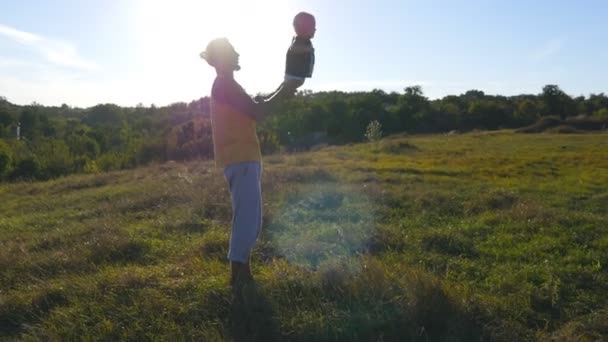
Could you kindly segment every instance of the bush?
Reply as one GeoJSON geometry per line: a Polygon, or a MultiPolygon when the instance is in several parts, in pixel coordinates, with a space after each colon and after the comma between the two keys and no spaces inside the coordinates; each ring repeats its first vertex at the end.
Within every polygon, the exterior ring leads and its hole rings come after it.
{"type": "Polygon", "coordinates": [[[16,166],[11,175],[11,179],[36,179],[40,178],[41,174],[41,167],[39,162],[34,156],[30,156],[23,159],[18,162],[16,166]]]}
{"type": "Polygon", "coordinates": [[[124,156],[118,153],[110,152],[111,153],[102,154],[97,160],[97,165],[100,170],[105,171],[118,170],[123,168],[125,164],[124,161],[124,156]]]}
{"type": "Polygon", "coordinates": [[[595,116],[599,116],[608,117],[608,108],[602,108],[594,113],[595,116]]]}
{"type": "Polygon", "coordinates": [[[580,131],[571,126],[567,125],[561,125],[547,130],[547,132],[551,133],[570,134],[578,133],[582,133],[582,131],[580,131]]]}
{"type": "Polygon", "coordinates": [[[278,151],[280,147],[280,143],[278,138],[276,134],[271,132],[265,131],[258,133],[258,136],[260,144],[261,152],[264,154],[270,154],[274,153],[278,151]]]}
{"type": "Polygon", "coordinates": [[[12,152],[10,148],[7,144],[2,141],[0,141],[0,178],[4,175],[8,173],[12,163],[12,152]]]}
{"type": "Polygon", "coordinates": [[[545,131],[546,129],[560,125],[562,122],[559,117],[551,116],[546,116],[548,117],[543,117],[535,123],[529,126],[521,128],[515,131],[518,133],[539,133],[545,131]]]}
{"type": "Polygon", "coordinates": [[[586,116],[581,116],[566,118],[565,123],[570,126],[576,129],[589,131],[592,130],[604,130],[608,125],[608,116],[586,116]]]}
{"type": "Polygon", "coordinates": [[[583,116],[570,117],[564,120],[560,120],[558,117],[550,116],[541,118],[539,121],[532,125],[515,130],[518,133],[538,133],[548,131],[558,133],[577,133],[581,131],[585,131],[602,130],[608,127],[608,116],[589,116],[581,115],[583,116]]]}
{"type": "Polygon", "coordinates": [[[69,147],[64,141],[57,139],[44,139],[32,146],[33,151],[40,163],[41,171],[39,178],[48,179],[67,175],[73,171],[74,163],[69,147]]]}
{"type": "Polygon", "coordinates": [[[368,140],[368,141],[373,142],[379,141],[382,137],[382,127],[380,123],[376,120],[370,122],[368,126],[366,131],[365,136],[368,140]]]}
{"type": "Polygon", "coordinates": [[[166,153],[167,147],[165,143],[161,141],[153,141],[149,142],[145,142],[140,145],[137,151],[135,158],[138,165],[146,164],[153,161],[162,161],[166,160],[166,153]]]}
{"type": "Polygon", "coordinates": [[[96,162],[94,161],[87,161],[85,165],[84,166],[82,171],[86,173],[95,173],[99,172],[99,169],[96,162]]]}
{"type": "Polygon", "coordinates": [[[76,156],[85,156],[90,159],[95,159],[99,155],[100,151],[100,147],[97,141],[87,136],[73,136],[68,139],[68,141],[70,152],[76,156]]]}

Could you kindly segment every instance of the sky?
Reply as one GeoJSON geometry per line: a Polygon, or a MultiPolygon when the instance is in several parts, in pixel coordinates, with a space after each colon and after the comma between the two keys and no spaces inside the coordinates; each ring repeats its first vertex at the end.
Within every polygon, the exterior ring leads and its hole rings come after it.
{"type": "Polygon", "coordinates": [[[608,33],[608,1],[600,0],[510,0],[417,0],[225,0],[219,1],[197,0],[5,0],[0,2],[0,95],[17,104],[71,105],[85,107],[101,103],[114,103],[125,106],[188,102],[208,95],[215,75],[213,70],[197,56],[214,37],[228,37],[240,54],[241,70],[234,76],[250,94],[269,93],[279,85],[283,77],[286,50],[293,36],[292,17],[300,11],[310,12],[317,17],[317,33],[314,40],[316,63],[313,77],[304,84],[303,89],[355,91],[378,89],[401,92],[407,86],[422,85],[425,95],[432,99],[461,94],[472,88],[500,95],[538,94],[545,84],[557,84],[572,96],[608,92],[608,45],[605,40],[608,33]]]}

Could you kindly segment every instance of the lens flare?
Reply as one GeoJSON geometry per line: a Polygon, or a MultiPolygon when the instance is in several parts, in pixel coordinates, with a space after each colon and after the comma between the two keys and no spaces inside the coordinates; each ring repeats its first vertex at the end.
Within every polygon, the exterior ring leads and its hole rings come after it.
{"type": "Polygon", "coordinates": [[[361,253],[365,248],[369,240],[375,222],[372,204],[364,193],[358,191],[351,186],[332,184],[317,184],[289,193],[284,204],[268,229],[270,238],[280,254],[293,263],[314,269],[328,261],[345,260],[361,253]]]}

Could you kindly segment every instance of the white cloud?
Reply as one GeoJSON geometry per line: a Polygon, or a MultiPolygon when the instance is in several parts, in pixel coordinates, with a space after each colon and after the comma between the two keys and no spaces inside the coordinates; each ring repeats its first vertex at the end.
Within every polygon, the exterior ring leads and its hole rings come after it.
{"type": "Polygon", "coordinates": [[[43,40],[43,38],[35,34],[23,31],[4,25],[0,24],[0,34],[5,36],[21,44],[30,45],[34,43],[39,42],[43,40]]]}
{"type": "Polygon", "coordinates": [[[79,72],[28,64],[23,65],[24,72],[12,72],[16,68],[18,60],[0,59],[0,96],[6,97],[10,102],[23,105],[35,102],[47,105],[60,105],[64,103],[72,106],[89,107],[101,103],[113,103],[124,106],[134,106],[138,103],[164,105],[174,102],[183,101],[187,102],[209,94],[212,76],[201,64],[200,69],[187,75],[178,81],[168,82],[164,79],[160,80],[152,73],[147,77],[133,77],[129,75],[124,75],[120,78],[106,79],[83,77],[79,72]]]}
{"type": "Polygon", "coordinates": [[[540,62],[554,56],[560,52],[564,48],[566,44],[566,38],[555,38],[546,42],[539,46],[532,52],[531,59],[535,62],[540,62]]]}
{"type": "Polygon", "coordinates": [[[76,48],[72,45],[66,42],[55,40],[46,40],[47,44],[40,46],[40,48],[47,60],[59,66],[75,68],[76,69],[94,71],[100,70],[101,68],[96,62],[88,60],[80,56],[76,48]]]}
{"type": "Polygon", "coordinates": [[[135,105],[131,98],[145,95],[137,90],[137,85],[132,83],[119,81],[99,82],[92,82],[59,74],[50,73],[44,74],[37,80],[26,80],[17,77],[0,75],[0,95],[5,96],[10,102],[23,105],[34,101],[46,105],[60,105],[64,103],[72,106],[87,107],[102,103],[117,103],[123,105],[135,105]]]}
{"type": "Polygon", "coordinates": [[[76,47],[72,44],[63,40],[47,38],[33,33],[23,31],[4,25],[0,24],[0,35],[5,37],[19,44],[31,47],[44,57],[46,61],[58,66],[87,71],[94,71],[102,69],[96,62],[86,59],[80,55],[76,47]]]}
{"type": "Polygon", "coordinates": [[[22,60],[19,59],[2,57],[0,55],[0,69],[5,68],[38,68],[42,65],[35,63],[22,60]]]}

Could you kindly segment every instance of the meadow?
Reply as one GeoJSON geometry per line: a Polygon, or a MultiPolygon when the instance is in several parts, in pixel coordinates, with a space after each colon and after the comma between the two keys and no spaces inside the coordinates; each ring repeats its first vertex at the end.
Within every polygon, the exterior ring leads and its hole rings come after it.
{"type": "Polygon", "coordinates": [[[135,340],[386,341],[595,341],[608,339],[608,134],[518,134],[507,130],[449,135],[392,136],[374,143],[324,147],[314,152],[272,155],[264,157],[264,227],[252,258],[257,287],[247,303],[235,303],[229,283],[229,265],[226,259],[231,212],[229,195],[222,174],[208,161],[159,164],[125,171],[71,176],[44,182],[0,183],[0,340],[135,340]]]}

